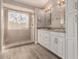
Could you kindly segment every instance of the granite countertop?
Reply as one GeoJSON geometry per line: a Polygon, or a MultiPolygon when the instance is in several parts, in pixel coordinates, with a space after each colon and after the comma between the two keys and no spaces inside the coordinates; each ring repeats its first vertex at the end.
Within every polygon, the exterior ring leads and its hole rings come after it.
{"type": "Polygon", "coordinates": [[[41,28],[37,28],[39,29],[51,31],[56,32],[65,33],[65,28],[53,28],[47,27],[43,27],[41,28]]]}

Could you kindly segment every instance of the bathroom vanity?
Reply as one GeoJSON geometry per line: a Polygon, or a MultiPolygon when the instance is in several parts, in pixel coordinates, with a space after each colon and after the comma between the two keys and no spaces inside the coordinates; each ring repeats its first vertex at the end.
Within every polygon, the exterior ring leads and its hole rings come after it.
{"type": "Polygon", "coordinates": [[[64,31],[60,32],[61,31],[57,32],[52,30],[44,29],[39,29],[38,32],[38,43],[40,44],[55,54],[62,58],[64,57],[64,46],[65,36],[65,32],[64,31]]]}

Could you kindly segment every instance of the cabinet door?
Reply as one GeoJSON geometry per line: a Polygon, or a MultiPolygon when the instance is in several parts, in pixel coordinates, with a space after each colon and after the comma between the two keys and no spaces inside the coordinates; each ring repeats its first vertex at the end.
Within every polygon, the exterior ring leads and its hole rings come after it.
{"type": "Polygon", "coordinates": [[[58,44],[57,40],[58,40],[55,36],[51,36],[51,51],[56,54],[58,53],[57,49],[58,51],[58,44]]]}
{"type": "Polygon", "coordinates": [[[38,31],[38,43],[39,43],[43,46],[48,49],[50,49],[50,46],[49,41],[50,43],[49,39],[50,35],[48,34],[51,34],[47,31],[43,31],[42,30],[38,31]]]}
{"type": "Polygon", "coordinates": [[[68,39],[67,46],[67,56],[68,58],[66,59],[74,59],[75,54],[74,56],[75,53],[74,52],[74,44],[73,46],[74,42],[73,39],[68,39]]]}
{"type": "Polygon", "coordinates": [[[71,12],[69,15],[68,13],[68,17],[67,28],[67,32],[66,30],[67,34],[68,38],[69,38],[73,39],[74,35],[74,17],[73,19],[74,16],[71,12]]]}
{"type": "Polygon", "coordinates": [[[65,26],[66,24],[66,58],[64,59],[76,59],[74,58],[75,54],[74,51],[75,53],[74,48],[75,48],[74,43],[75,45],[74,40],[74,36],[75,32],[74,31],[74,25],[75,27],[74,22],[75,18],[74,20],[74,13],[75,15],[74,10],[74,2],[76,1],[72,0],[67,0],[67,1],[66,5],[67,3],[66,10],[66,19],[67,17],[66,21],[65,26]]]}
{"type": "Polygon", "coordinates": [[[43,37],[43,31],[39,30],[38,31],[38,43],[42,44],[44,38],[43,37]]]}
{"type": "Polygon", "coordinates": [[[44,39],[44,43],[48,45],[49,43],[49,32],[44,31],[43,35],[44,39]]]}
{"type": "Polygon", "coordinates": [[[50,37],[50,33],[48,31],[44,31],[43,34],[43,43],[45,47],[49,49],[50,47],[49,43],[50,37]]]}
{"type": "Polygon", "coordinates": [[[38,43],[42,42],[41,41],[41,33],[38,29],[38,43]]]}
{"type": "Polygon", "coordinates": [[[58,55],[61,57],[63,57],[63,42],[64,38],[59,37],[58,40],[58,55]]]}

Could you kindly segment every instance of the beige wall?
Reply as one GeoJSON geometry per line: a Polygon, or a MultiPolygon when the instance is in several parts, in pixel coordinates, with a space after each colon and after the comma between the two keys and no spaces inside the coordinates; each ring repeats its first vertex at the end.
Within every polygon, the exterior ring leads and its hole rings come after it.
{"type": "Polygon", "coordinates": [[[30,33],[30,31],[28,30],[7,30],[7,31],[6,35],[7,33],[5,40],[5,44],[11,44],[23,42],[27,42],[27,41],[31,40],[30,33]]]}

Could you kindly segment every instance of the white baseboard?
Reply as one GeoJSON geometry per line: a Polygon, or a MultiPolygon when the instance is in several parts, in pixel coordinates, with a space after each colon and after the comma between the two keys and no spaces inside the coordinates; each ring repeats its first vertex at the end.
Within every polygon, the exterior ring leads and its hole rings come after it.
{"type": "Polygon", "coordinates": [[[16,43],[8,45],[6,45],[5,44],[4,49],[14,46],[26,44],[34,42],[35,41],[30,40],[32,41],[22,42],[16,43]]]}

